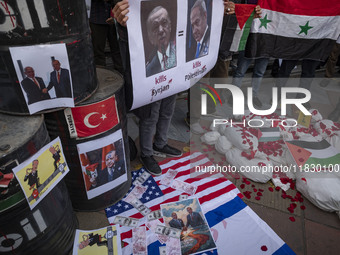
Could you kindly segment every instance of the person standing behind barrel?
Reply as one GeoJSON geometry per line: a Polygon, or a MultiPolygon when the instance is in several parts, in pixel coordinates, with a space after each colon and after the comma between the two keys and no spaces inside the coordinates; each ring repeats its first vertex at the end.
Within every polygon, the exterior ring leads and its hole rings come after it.
{"type": "Polygon", "coordinates": [[[43,90],[44,93],[48,93],[46,92],[51,89],[54,87],[57,98],[68,97],[72,97],[71,86],[69,71],[69,70],[59,67],[61,66],[59,61],[57,60],[52,60],[52,65],[54,69],[55,70],[50,73],[50,82],[47,88],[48,89],[43,90]]]}
{"type": "Polygon", "coordinates": [[[47,92],[45,84],[42,78],[38,77],[35,76],[35,72],[33,68],[29,66],[28,66],[24,68],[24,72],[26,76],[22,81],[21,84],[24,91],[26,92],[28,104],[32,104],[40,101],[50,99],[50,97],[48,93],[47,92]]]}

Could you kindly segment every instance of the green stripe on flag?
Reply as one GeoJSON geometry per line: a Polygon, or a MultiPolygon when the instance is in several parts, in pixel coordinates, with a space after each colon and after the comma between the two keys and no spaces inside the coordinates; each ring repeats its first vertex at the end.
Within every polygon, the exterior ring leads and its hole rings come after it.
{"type": "Polygon", "coordinates": [[[308,166],[310,170],[311,168],[311,166],[314,165],[313,167],[317,167],[317,165],[321,165],[321,167],[325,167],[327,168],[331,165],[335,166],[333,165],[339,164],[340,160],[340,153],[338,154],[328,158],[320,158],[310,157],[303,166],[302,169],[303,169],[308,166]]]}
{"type": "Polygon", "coordinates": [[[254,16],[255,11],[253,11],[250,17],[249,17],[242,30],[243,30],[243,32],[240,41],[238,49],[238,51],[241,51],[245,50],[246,42],[247,44],[247,39],[249,35],[252,24],[252,23],[254,16]]]}

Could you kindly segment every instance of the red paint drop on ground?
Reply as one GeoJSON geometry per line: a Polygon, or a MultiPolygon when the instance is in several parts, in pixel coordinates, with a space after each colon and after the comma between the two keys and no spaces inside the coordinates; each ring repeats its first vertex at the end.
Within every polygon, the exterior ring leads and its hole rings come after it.
{"type": "Polygon", "coordinates": [[[267,246],[263,245],[262,247],[261,245],[261,250],[263,251],[267,251],[268,250],[267,246]]]}
{"type": "Polygon", "coordinates": [[[293,217],[289,217],[290,221],[295,222],[295,218],[293,217]]]}

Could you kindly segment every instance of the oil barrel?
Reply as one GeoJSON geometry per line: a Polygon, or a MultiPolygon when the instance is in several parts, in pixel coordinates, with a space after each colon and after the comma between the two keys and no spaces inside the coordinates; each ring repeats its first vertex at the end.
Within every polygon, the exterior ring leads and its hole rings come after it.
{"type": "Polygon", "coordinates": [[[94,95],[74,108],[70,108],[60,111],[45,114],[45,121],[49,134],[52,139],[59,136],[63,144],[64,152],[70,171],[65,179],[70,195],[74,210],[81,211],[98,211],[111,205],[123,198],[128,191],[131,185],[130,161],[129,146],[127,131],[127,124],[126,111],[124,99],[124,81],[120,73],[101,68],[97,68],[98,88],[94,95]],[[115,185],[105,190],[101,190],[101,185],[91,190],[92,186],[88,185],[85,172],[85,164],[90,172],[92,166],[95,166],[98,177],[104,172],[101,161],[104,161],[103,150],[98,151],[98,141],[105,143],[111,143],[111,139],[106,142],[106,138],[121,133],[122,139],[115,142],[115,145],[118,156],[125,163],[126,177],[119,185],[115,185]],[[85,151],[92,152],[85,154],[89,161],[86,163],[82,162],[80,147],[84,144],[89,144],[89,148],[85,151]],[[104,121],[116,118],[116,122],[107,126],[109,130],[101,129],[95,132],[96,128],[100,128],[104,121]],[[102,118],[105,110],[115,109],[116,112],[102,118]],[[99,194],[93,197],[89,194],[98,190],[99,194]],[[70,111],[72,110],[74,120],[70,121],[70,111]],[[82,107],[86,113],[79,112],[82,107]],[[75,123],[77,117],[79,126],[75,123]],[[80,131],[83,126],[86,130],[80,131]],[[104,111],[101,108],[105,104],[104,111]],[[118,146],[121,148],[119,151],[118,146]]]}
{"type": "MultiPolygon", "coordinates": [[[[7,0],[1,1],[0,8],[0,87],[0,111],[6,113],[11,114],[28,115],[29,113],[23,92],[20,83],[22,79],[17,76],[15,69],[9,50],[10,47],[39,45],[44,44],[48,45],[65,43],[69,61],[70,70],[72,81],[74,101],[76,105],[90,97],[97,90],[95,67],[92,46],[88,21],[86,10],[85,1],[81,0],[73,0],[75,1],[63,0],[54,1],[48,0],[35,0],[29,1],[7,0]]],[[[44,83],[48,82],[49,77],[46,73],[44,83]]],[[[21,67],[21,72],[23,72],[23,67],[21,67]]]]}
{"type": "MultiPolygon", "coordinates": [[[[72,247],[75,229],[77,228],[78,223],[72,209],[72,205],[64,181],[62,181],[55,187],[50,192],[33,210],[31,210],[17,180],[13,177],[10,182],[0,187],[0,254],[68,254],[72,247]]],[[[14,167],[20,164],[32,156],[40,149],[47,144],[50,140],[42,115],[26,117],[22,117],[0,114],[0,171],[2,176],[11,175],[14,167]]]]}

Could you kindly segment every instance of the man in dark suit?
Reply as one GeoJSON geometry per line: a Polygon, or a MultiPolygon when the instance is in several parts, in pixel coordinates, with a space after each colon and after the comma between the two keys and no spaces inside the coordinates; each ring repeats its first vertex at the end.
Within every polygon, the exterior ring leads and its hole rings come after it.
{"type": "Polygon", "coordinates": [[[51,99],[48,93],[47,92],[46,87],[42,78],[38,77],[35,77],[35,72],[33,68],[29,66],[28,66],[24,68],[24,72],[26,76],[22,81],[21,83],[22,87],[26,93],[27,94],[28,104],[32,104],[43,100],[51,99]]]}
{"type": "Polygon", "coordinates": [[[99,186],[112,181],[116,179],[125,173],[125,168],[124,163],[123,161],[119,161],[115,150],[111,150],[113,151],[108,152],[105,157],[106,168],[102,170],[98,170],[98,186],[99,186]]]}
{"type": "Polygon", "coordinates": [[[176,45],[175,40],[170,40],[171,32],[171,21],[168,13],[166,9],[161,6],[157,6],[152,10],[148,16],[147,21],[146,27],[147,27],[148,38],[151,43],[155,48],[154,54],[150,62],[147,62],[146,67],[146,75],[147,77],[171,68],[176,66],[176,45]]]}
{"type": "Polygon", "coordinates": [[[52,89],[53,86],[55,89],[56,96],[57,98],[68,97],[72,97],[71,85],[70,78],[69,70],[60,67],[60,62],[57,60],[52,61],[52,63],[54,70],[54,71],[50,73],[50,82],[48,86],[46,91],[52,89]]]}
{"type": "Polygon", "coordinates": [[[184,227],[184,223],[183,220],[177,218],[177,214],[174,212],[170,215],[172,216],[172,220],[169,223],[170,227],[176,228],[178,229],[182,229],[184,227]]]}
{"type": "Polygon", "coordinates": [[[201,216],[198,212],[193,212],[192,208],[188,206],[187,211],[189,214],[187,216],[187,220],[186,229],[190,224],[190,226],[195,227],[205,224],[205,223],[201,216]]]}
{"type": "Polygon", "coordinates": [[[208,54],[210,39],[210,30],[207,21],[207,12],[206,5],[204,0],[197,0],[191,9],[190,18],[191,25],[193,38],[194,38],[196,43],[192,43],[191,45],[188,45],[187,52],[187,61],[188,61],[204,56],[208,54]]]}
{"type": "Polygon", "coordinates": [[[37,169],[39,162],[38,160],[34,160],[32,163],[32,168],[30,168],[26,169],[26,174],[24,178],[24,181],[28,181],[28,185],[30,186],[30,190],[35,188],[36,189],[40,186],[38,174],[37,169]],[[31,170],[31,172],[28,171],[31,170]]]}

